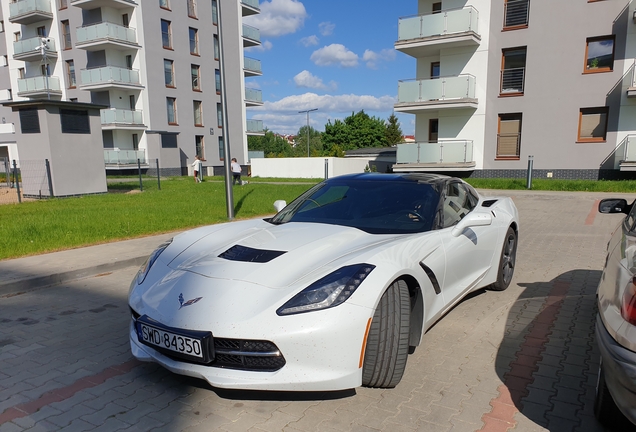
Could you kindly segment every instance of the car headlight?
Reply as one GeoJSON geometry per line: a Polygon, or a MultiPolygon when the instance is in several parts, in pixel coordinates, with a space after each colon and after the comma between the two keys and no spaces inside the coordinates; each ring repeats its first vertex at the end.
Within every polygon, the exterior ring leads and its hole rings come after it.
{"type": "Polygon", "coordinates": [[[296,295],[277,310],[276,312],[279,316],[295,314],[324,309],[336,306],[347,300],[376,266],[368,264],[357,264],[343,267],[320,279],[309,286],[296,295]]]}
{"type": "Polygon", "coordinates": [[[136,279],[138,285],[143,283],[150,269],[155,262],[159,256],[171,243],[172,239],[160,245],[148,258],[144,264],[143,264],[138,272],[136,279]]]}

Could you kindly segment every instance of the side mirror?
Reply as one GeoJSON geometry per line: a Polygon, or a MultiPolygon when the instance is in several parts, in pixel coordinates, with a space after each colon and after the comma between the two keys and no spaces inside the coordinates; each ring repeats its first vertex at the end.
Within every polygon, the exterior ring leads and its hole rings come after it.
{"type": "Polygon", "coordinates": [[[603,214],[624,213],[629,213],[631,206],[630,207],[625,199],[610,198],[601,200],[598,207],[598,211],[603,214]]]}
{"type": "Polygon", "coordinates": [[[466,228],[477,226],[486,226],[492,224],[492,217],[491,213],[480,213],[470,212],[462,219],[456,224],[451,233],[455,237],[460,236],[466,228]]]}
{"type": "Polygon", "coordinates": [[[287,204],[285,200],[276,200],[273,205],[277,212],[279,212],[284,208],[285,208],[287,204]]]}

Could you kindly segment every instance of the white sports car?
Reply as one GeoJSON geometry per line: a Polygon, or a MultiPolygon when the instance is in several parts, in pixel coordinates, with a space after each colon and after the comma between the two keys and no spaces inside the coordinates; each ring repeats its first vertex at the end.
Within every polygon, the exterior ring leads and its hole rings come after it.
{"type": "Polygon", "coordinates": [[[368,174],[338,176],[314,186],[287,206],[282,200],[275,203],[278,213],[271,218],[241,221],[209,226],[185,232],[158,248],[149,258],[131,284],[129,298],[132,315],[130,341],[133,354],[138,360],[156,362],[175,373],[201,378],[219,388],[309,391],[350,389],[361,385],[388,388],[398,385],[405,369],[408,355],[420,344],[427,329],[471,291],[486,287],[496,290],[506,290],[513,276],[519,225],[517,209],[510,198],[482,198],[471,186],[457,178],[428,174],[368,174]]]}

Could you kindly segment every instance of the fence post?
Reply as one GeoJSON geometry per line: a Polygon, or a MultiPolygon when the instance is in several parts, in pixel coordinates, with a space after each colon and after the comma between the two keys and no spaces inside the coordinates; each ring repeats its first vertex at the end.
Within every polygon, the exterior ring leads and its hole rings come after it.
{"type": "Polygon", "coordinates": [[[4,158],[5,171],[6,175],[7,187],[11,187],[10,174],[10,167],[9,160],[8,158],[4,158]]]}
{"type": "Polygon", "coordinates": [[[160,181],[160,171],[158,158],[156,158],[156,162],[157,176],[158,186],[158,190],[161,190],[160,181]]]}
{"type": "Polygon", "coordinates": [[[141,172],[140,160],[139,158],[137,159],[138,169],[139,181],[140,187],[140,191],[144,192],[143,191],[143,186],[141,172]]]}
{"type": "Polygon", "coordinates": [[[45,163],[47,176],[49,189],[49,194],[52,199],[54,196],[52,181],[50,166],[49,160],[45,158],[45,163]]]}
{"type": "Polygon", "coordinates": [[[531,189],[532,187],[532,181],[533,161],[533,157],[531,154],[528,158],[528,162],[527,181],[527,189],[531,189]]]}
{"type": "Polygon", "coordinates": [[[325,180],[329,178],[328,176],[328,172],[329,164],[328,159],[325,159],[324,162],[324,176],[325,180]]]}
{"type": "Polygon", "coordinates": [[[18,173],[16,160],[14,158],[13,162],[14,178],[17,190],[18,202],[21,203],[21,195],[18,177],[18,173]]]}

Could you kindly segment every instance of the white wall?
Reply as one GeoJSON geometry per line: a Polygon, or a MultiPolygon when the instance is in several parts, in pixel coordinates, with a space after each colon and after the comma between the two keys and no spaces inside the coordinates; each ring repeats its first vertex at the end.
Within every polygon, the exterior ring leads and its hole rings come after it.
{"type": "Polygon", "coordinates": [[[311,158],[253,158],[251,161],[251,173],[252,177],[297,178],[325,178],[325,159],[328,164],[328,178],[353,173],[362,173],[368,164],[368,160],[364,159],[338,158],[331,157],[327,158],[319,157],[311,158]]]}

